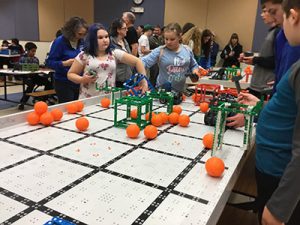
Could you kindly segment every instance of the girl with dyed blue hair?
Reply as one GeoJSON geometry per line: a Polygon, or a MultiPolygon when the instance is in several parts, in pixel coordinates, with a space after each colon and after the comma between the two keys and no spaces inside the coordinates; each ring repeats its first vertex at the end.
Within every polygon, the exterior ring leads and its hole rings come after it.
{"type": "MultiPolygon", "coordinates": [[[[123,51],[118,49],[114,49],[110,43],[109,35],[103,24],[95,23],[89,28],[85,43],[84,51],[80,52],[77,56],[68,73],[68,79],[75,83],[80,84],[80,94],[79,98],[86,98],[98,95],[102,93],[99,89],[103,88],[107,84],[112,87],[115,87],[116,77],[116,65],[118,61],[136,68],[137,72],[141,74],[146,74],[142,61],[138,58],[123,51]]],[[[147,91],[148,87],[147,83],[144,79],[140,84],[143,92],[147,91]]]]}

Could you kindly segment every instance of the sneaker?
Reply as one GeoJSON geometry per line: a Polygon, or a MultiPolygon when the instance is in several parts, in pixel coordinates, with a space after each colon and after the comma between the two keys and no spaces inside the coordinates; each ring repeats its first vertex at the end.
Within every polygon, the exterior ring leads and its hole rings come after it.
{"type": "Polygon", "coordinates": [[[19,110],[24,110],[24,104],[19,104],[18,107],[19,110]]]}

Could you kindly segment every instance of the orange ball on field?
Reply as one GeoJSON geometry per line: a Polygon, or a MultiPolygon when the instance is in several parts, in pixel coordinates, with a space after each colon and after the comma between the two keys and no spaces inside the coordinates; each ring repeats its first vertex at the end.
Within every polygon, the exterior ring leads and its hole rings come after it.
{"type": "Polygon", "coordinates": [[[173,108],[173,112],[178,113],[180,115],[182,111],[182,110],[181,106],[177,105],[174,105],[173,108]]]}
{"type": "Polygon", "coordinates": [[[225,169],[225,165],[222,159],[221,159],[217,157],[212,157],[208,159],[205,164],[205,168],[208,174],[209,175],[213,177],[220,177],[223,173],[225,169]]]}
{"type": "Polygon", "coordinates": [[[40,115],[46,112],[47,112],[48,108],[48,106],[45,102],[41,101],[37,102],[34,104],[34,109],[36,113],[40,115]]]}
{"type": "Polygon", "coordinates": [[[63,112],[61,110],[57,109],[53,109],[51,112],[51,113],[53,117],[54,121],[58,121],[62,118],[63,114],[63,112]]]}
{"type": "Polygon", "coordinates": [[[146,126],[144,130],[144,134],[146,138],[151,140],[152,139],[156,138],[157,136],[158,131],[156,127],[152,125],[147,125],[149,126],[146,126]]]}
{"type": "Polygon", "coordinates": [[[192,100],[195,102],[199,102],[200,98],[200,96],[195,94],[192,95],[192,100]]]}
{"type": "Polygon", "coordinates": [[[209,104],[206,102],[201,102],[199,107],[200,107],[201,112],[206,113],[207,112],[209,108],[209,104]]]}
{"type": "Polygon", "coordinates": [[[70,114],[75,114],[77,112],[78,108],[76,103],[70,103],[66,105],[67,112],[70,114]]]}
{"type": "Polygon", "coordinates": [[[81,117],[77,119],[75,124],[77,128],[79,131],[83,131],[87,130],[88,126],[89,128],[89,123],[88,119],[85,118],[85,117],[81,117]]]}
{"type": "Polygon", "coordinates": [[[40,121],[43,125],[48,126],[54,121],[54,119],[51,113],[50,112],[47,112],[43,113],[40,117],[40,121]]]}
{"type": "Polygon", "coordinates": [[[31,113],[27,114],[27,118],[26,116],[27,122],[31,125],[37,125],[39,123],[40,119],[40,115],[39,115],[35,112],[29,112],[31,113]]]}
{"type": "Polygon", "coordinates": [[[162,117],[159,115],[154,114],[152,117],[151,122],[151,124],[157,127],[161,126],[163,123],[162,117]]]}
{"type": "Polygon", "coordinates": [[[132,109],[130,113],[130,117],[133,119],[137,119],[137,109],[132,109]]]}
{"type": "Polygon", "coordinates": [[[189,125],[190,121],[190,117],[188,115],[182,114],[181,116],[180,114],[178,121],[179,125],[183,127],[187,127],[189,125]]]}
{"type": "Polygon", "coordinates": [[[213,145],[214,135],[213,133],[208,133],[204,135],[203,138],[202,142],[203,142],[204,147],[208,149],[212,149],[213,145]]]}
{"type": "Polygon", "coordinates": [[[140,129],[138,125],[136,124],[132,124],[128,125],[126,129],[126,133],[129,138],[134,138],[138,137],[139,133],[140,133],[140,129]]]}
{"type": "Polygon", "coordinates": [[[104,108],[108,108],[110,105],[110,99],[105,97],[106,98],[102,98],[101,101],[101,106],[104,108]]]}
{"type": "Polygon", "coordinates": [[[84,107],[84,103],[81,101],[76,101],[75,103],[77,106],[77,112],[81,112],[82,111],[84,107]]]}
{"type": "Polygon", "coordinates": [[[163,124],[167,123],[168,121],[168,115],[164,112],[159,113],[160,117],[161,116],[163,124]]]}
{"type": "Polygon", "coordinates": [[[175,112],[171,112],[173,113],[170,113],[168,117],[170,125],[171,124],[175,124],[173,125],[178,124],[179,116],[179,114],[175,112]]]}
{"type": "MultiPolygon", "coordinates": [[[[149,121],[150,113],[151,112],[149,112],[145,114],[145,118],[148,122],[149,121]]],[[[152,117],[151,118],[155,115],[154,111],[153,113],[152,111],[152,117]]]]}

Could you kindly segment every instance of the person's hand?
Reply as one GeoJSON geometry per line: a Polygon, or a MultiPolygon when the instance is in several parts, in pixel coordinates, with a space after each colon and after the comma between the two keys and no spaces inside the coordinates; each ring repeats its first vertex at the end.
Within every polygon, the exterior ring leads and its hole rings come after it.
{"type": "Polygon", "coordinates": [[[67,60],[63,61],[62,62],[64,67],[67,67],[72,65],[74,61],[74,58],[70,59],[67,60]]]}
{"type": "Polygon", "coordinates": [[[139,85],[141,89],[142,93],[143,94],[148,91],[149,86],[148,88],[148,82],[147,84],[146,80],[142,80],[139,85]]]}
{"type": "Polygon", "coordinates": [[[81,78],[81,83],[84,84],[92,83],[96,82],[96,81],[98,77],[97,75],[95,76],[92,75],[87,72],[87,73],[84,74],[81,78]]]}
{"type": "Polygon", "coordinates": [[[226,125],[230,127],[239,128],[237,127],[242,127],[246,124],[245,123],[244,115],[239,113],[240,114],[233,115],[235,116],[227,117],[226,121],[227,121],[226,125]]]}
{"type": "Polygon", "coordinates": [[[271,81],[266,83],[268,84],[266,85],[273,86],[275,83],[275,81],[271,81]]]}
{"type": "Polygon", "coordinates": [[[229,56],[232,56],[230,57],[234,56],[235,52],[234,51],[230,51],[229,56]]]}
{"type": "Polygon", "coordinates": [[[238,97],[238,99],[237,97],[238,103],[246,105],[256,106],[255,105],[261,100],[259,99],[255,96],[251,94],[247,93],[245,93],[241,92],[238,97]]]}
{"type": "Polygon", "coordinates": [[[242,62],[248,64],[249,65],[253,65],[253,58],[255,57],[252,57],[254,56],[246,57],[244,55],[243,60],[242,62]]]}
{"type": "Polygon", "coordinates": [[[272,214],[268,209],[267,207],[264,207],[264,209],[262,217],[262,222],[261,220],[262,225],[284,225],[284,223],[282,222],[272,215],[272,214]]]}

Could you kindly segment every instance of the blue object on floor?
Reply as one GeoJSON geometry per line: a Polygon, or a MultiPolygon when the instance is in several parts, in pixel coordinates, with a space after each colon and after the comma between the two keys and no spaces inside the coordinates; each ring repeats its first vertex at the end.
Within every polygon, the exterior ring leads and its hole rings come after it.
{"type": "Polygon", "coordinates": [[[53,217],[52,220],[49,221],[44,224],[45,225],[77,225],[73,223],[66,220],[62,219],[58,217],[53,217]]]}

